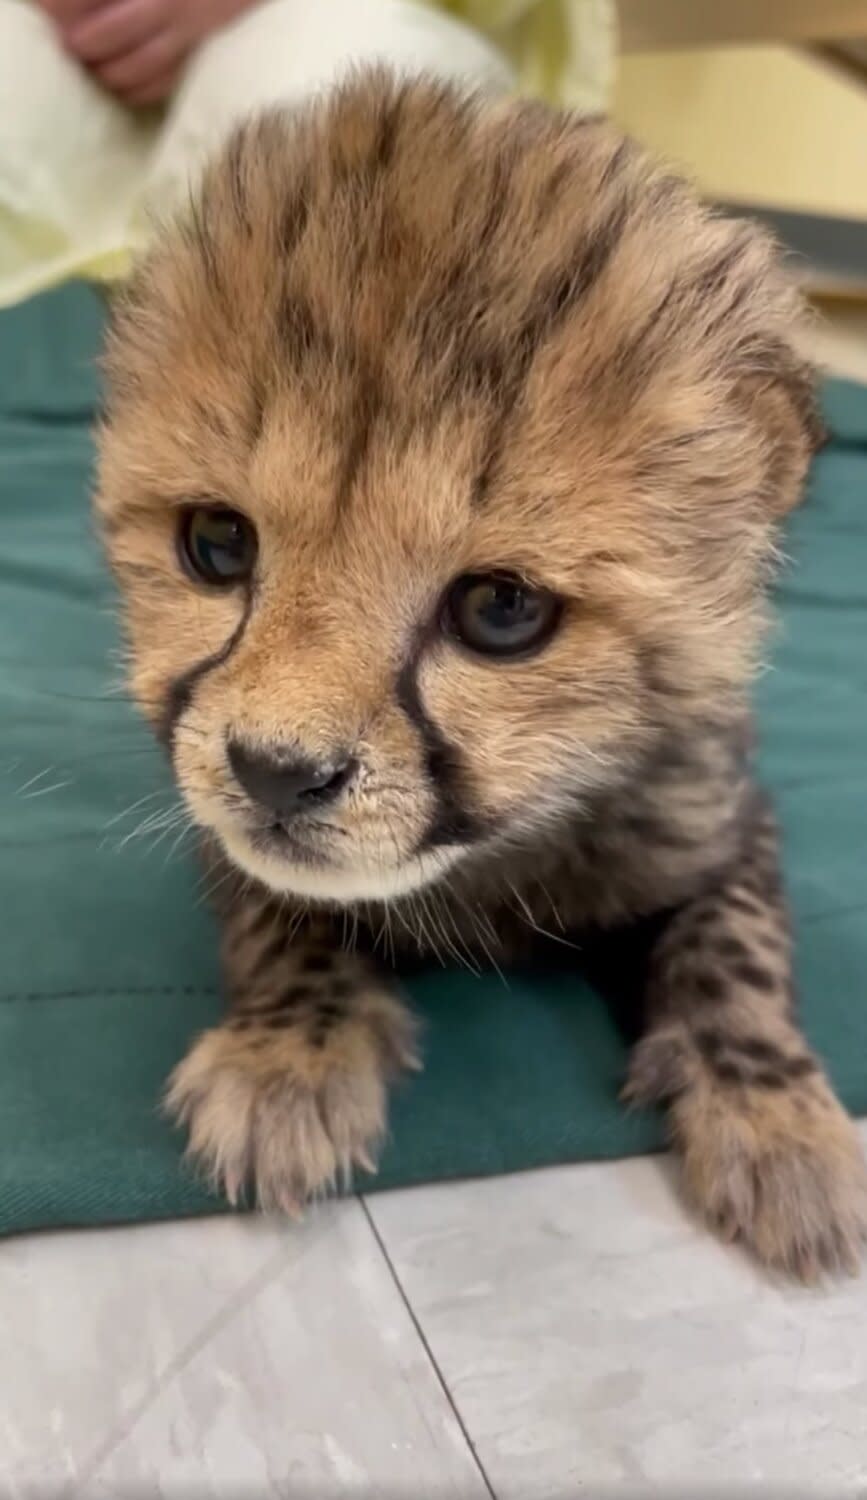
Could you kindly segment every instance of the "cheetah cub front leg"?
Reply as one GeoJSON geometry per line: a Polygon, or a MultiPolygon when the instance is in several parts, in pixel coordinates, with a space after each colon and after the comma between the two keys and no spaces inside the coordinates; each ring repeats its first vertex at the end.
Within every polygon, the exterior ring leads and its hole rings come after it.
{"type": "Polygon", "coordinates": [[[681,1151],[687,1194],[724,1238],[739,1238],[767,1265],[811,1282],[824,1271],[857,1271],[867,1237],[867,1173],[857,1133],[798,1028],[793,1014],[788,927],[777,866],[775,830],[769,813],[760,814],[740,864],[718,888],[683,908],[669,925],[650,961],[648,1033],[634,1053],[625,1097],[637,1102],[666,1101],[672,1138],[681,1151]]]}
{"type": "Polygon", "coordinates": [[[286,910],[264,899],[242,902],[227,922],[225,954],[233,1006],[224,1023],[202,1034],[169,1079],[166,1102],[170,1114],[189,1129],[189,1154],[234,1204],[250,1189],[261,1208],[298,1214],[306,1201],[348,1179],[354,1166],[373,1171],[385,1129],[387,1084],[395,1072],[418,1067],[413,1017],[366,961],[327,947],[327,930],[306,925],[294,939],[286,910]]]}

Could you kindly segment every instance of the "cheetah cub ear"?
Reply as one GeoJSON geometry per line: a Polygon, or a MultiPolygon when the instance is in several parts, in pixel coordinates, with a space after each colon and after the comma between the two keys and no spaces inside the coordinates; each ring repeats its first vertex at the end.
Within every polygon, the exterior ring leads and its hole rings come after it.
{"type": "Polygon", "coordinates": [[[754,236],[752,248],[741,260],[729,284],[729,315],[718,326],[723,339],[734,339],[731,364],[735,377],[734,397],[761,438],[765,468],[758,490],[772,517],[782,517],[802,500],[808,466],[826,436],[818,405],[816,369],[802,352],[810,326],[801,294],[792,277],[787,281],[784,269],[772,267],[779,257],[779,249],[772,239],[744,224],[734,225],[734,244],[748,236],[754,236]]]}
{"type": "Polygon", "coordinates": [[[766,473],[762,491],[772,516],[781,517],[794,508],[804,497],[804,485],[810,461],[825,439],[825,430],[819,414],[815,396],[815,381],[813,368],[786,347],[771,351],[770,364],[743,379],[742,399],[752,407],[753,419],[763,431],[766,447],[766,473]]]}

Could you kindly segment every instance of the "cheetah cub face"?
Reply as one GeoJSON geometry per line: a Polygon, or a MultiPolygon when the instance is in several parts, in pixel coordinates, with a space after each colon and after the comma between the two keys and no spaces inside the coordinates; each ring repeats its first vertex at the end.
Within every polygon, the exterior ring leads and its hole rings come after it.
{"type": "Polygon", "coordinates": [[[427,83],[396,84],[376,74],[295,116],[271,115],[246,127],[207,174],[190,218],[165,232],[122,302],[109,342],[109,407],[102,440],[98,506],[123,595],[134,693],[166,745],[190,812],[242,870],[273,890],[339,904],[399,897],[477,862],[533,847],[635,778],[676,715],[735,701],[749,672],[774,517],[795,500],[811,444],[810,380],[788,345],[794,302],[763,236],[713,216],[606,125],[519,103],[485,103],[427,83]]]}

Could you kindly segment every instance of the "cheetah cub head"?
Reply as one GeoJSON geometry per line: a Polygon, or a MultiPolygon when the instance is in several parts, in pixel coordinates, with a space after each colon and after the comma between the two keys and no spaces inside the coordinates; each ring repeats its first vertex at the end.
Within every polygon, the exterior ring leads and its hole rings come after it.
{"type": "Polygon", "coordinates": [[[368,75],[302,113],[266,116],[243,129],[207,173],[188,218],[165,231],[121,302],[108,343],[109,392],[96,503],[124,599],[132,689],[165,745],[190,812],[243,870],[273,889],[334,903],[389,899],[445,878],[457,867],[546,842],[635,778],[673,722],[720,712],[740,698],[752,662],[775,517],[796,501],[815,433],[810,374],[791,347],[798,303],[762,233],[714,215],[607,125],[523,103],[484,102],[439,86],[368,75]]]}

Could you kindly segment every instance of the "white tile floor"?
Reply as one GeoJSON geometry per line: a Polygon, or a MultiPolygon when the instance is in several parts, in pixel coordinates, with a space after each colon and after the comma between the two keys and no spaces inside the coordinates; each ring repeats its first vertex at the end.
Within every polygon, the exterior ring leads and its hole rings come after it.
{"type": "MultiPolygon", "coordinates": [[[[43,1497],[270,1497],[328,1500],[334,1496],[526,1500],[629,1497],[785,1496],[867,1500],[867,1277],[814,1292],[777,1285],[690,1222],[677,1200],[670,1163],[662,1158],[589,1165],[352,1200],[318,1209],[303,1226],[225,1218],[124,1229],[21,1237],[0,1245],[0,1496],[43,1497]]],[[[822,331],[821,353],[842,373],[867,380],[867,325],[844,310],[822,331]]]]}
{"type": "Polygon", "coordinates": [[[379,1195],[319,1208],[302,1227],[244,1218],[23,1237],[0,1245],[0,1493],[6,1496],[118,1497],[345,1496],[532,1500],[579,1495],[650,1496],[734,1494],[755,1483],[762,1491],[848,1500],[867,1494],[867,1277],[813,1292],[777,1285],[690,1222],[678,1203],[669,1163],[662,1158],[566,1167],[525,1175],[379,1195]]]}

